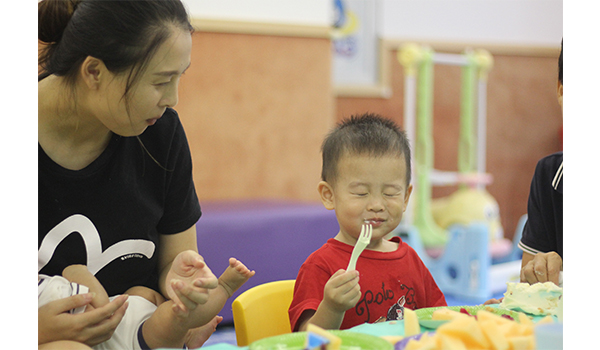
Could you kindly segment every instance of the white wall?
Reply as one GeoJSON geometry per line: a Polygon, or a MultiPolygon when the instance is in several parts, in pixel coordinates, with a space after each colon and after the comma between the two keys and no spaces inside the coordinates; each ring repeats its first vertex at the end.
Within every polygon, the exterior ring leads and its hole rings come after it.
{"type": "Polygon", "coordinates": [[[274,23],[282,23],[300,25],[329,26],[331,22],[331,18],[333,11],[331,2],[327,0],[182,0],[186,5],[192,18],[206,19],[274,23]]]}
{"type": "MultiPolygon", "coordinates": [[[[524,45],[555,47],[559,44],[563,34],[563,0],[364,0],[368,1],[378,1],[379,8],[376,22],[380,36],[391,39],[416,40],[447,42],[524,45]]],[[[326,26],[331,25],[333,14],[333,0],[183,0],[193,18],[223,20],[326,26]]]]}
{"type": "Polygon", "coordinates": [[[476,43],[544,46],[557,47],[563,35],[563,0],[381,0],[380,23],[380,35],[386,38],[448,42],[471,42],[476,43]]]}

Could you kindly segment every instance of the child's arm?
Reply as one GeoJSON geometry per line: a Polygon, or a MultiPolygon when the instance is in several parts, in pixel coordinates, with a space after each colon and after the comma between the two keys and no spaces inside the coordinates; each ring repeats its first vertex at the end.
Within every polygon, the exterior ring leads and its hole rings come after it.
{"type": "Polygon", "coordinates": [[[359,275],[358,271],[351,271],[339,270],[333,274],[324,287],[324,296],[316,311],[309,310],[304,312],[301,316],[298,322],[299,326],[299,331],[305,331],[308,323],[311,323],[325,329],[339,329],[341,325],[346,311],[356,305],[359,300],[361,295],[359,281],[359,275]]]}
{"type": "Polygon", "coordinates": [[[71,282],[74,282],[88,287],[90,292],[95,294],[91,303],[94,308],[98,308],[108,304],[109,302],[109,298],[105,290],[98,280],[89,271],[85,265],[71,265],[63,270],[62,275],[64,277],[71,282]]]}
{"type": "MultiPolygon", "coordinates": [[[[218,279],[218,287],[208,290],[208,301],[203,304],[193,304],[190,300],[178,295],[188,310],[182,310],[173,300],[169,300],[159,306],[153,315],[144,323],[143,330],[144,341],[152,348],[181,348],[183,344],[183,339],[189,329],[200,327],[211,321],[223,308],[227,299],[256,272],[246,268],[242,263],[233,257],[229,261],[229,266],[218,279]]],[[[180,286],[174,285],[173,289],[177,292],[180,286]]]]}

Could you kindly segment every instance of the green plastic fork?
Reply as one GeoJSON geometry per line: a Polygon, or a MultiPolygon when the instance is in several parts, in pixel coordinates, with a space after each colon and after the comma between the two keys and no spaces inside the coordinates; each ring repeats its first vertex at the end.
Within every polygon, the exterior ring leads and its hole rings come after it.
{"type": "Polygon", "coordinates": [[[346,270],[351,271],[356,269],[356,263],[360,255],[368,245],[370,243],[372,232],[372,226],[369,224],[362,224],[361,232],[352,252],[352,254],[348,266],[346,270]]]}

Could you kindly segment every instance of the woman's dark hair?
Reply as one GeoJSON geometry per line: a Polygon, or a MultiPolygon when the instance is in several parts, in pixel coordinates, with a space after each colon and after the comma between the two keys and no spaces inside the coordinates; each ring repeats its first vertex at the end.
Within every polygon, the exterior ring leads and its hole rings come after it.
{"type": "Polygon", "coordinates": [[[67,83],[73,84],[77,76],[78,69],[87,56],[102,60],[109,71],[116,74],[129,71],[124,99],[137,80],[160,45],[171,35],[174,27],[193,32],[186,9],[180,0],[160,0],[156,1],[124,0],[117,1],[97,0],[44,0],[38,3],[38,40],[45,44],[40,53],[38,62],[41,68],[40,79],[52,74],[64,77],[67,83]]]}
{"type": "Polygon", "coordinates": [[[558,79],[561,84],[563,84],[563,40],[561,40],[561,46],[560,53],[558,61],[558,79]]]}
{"type": "MultiPolygon", "coordinates": [[[[174,29],[180,29],[192,33],[193,29],[184,6],[180,0],[121,0],[117,1],[97,0],[44,0],[38,3],[38,39],[43,45],[38,58],[38,63],[41,69],[37,80],[41,80],[50,75],[62,76],[68,86],[74,87],[80,66],[88,56],[102,60],[107,69],[115,74],[128,73],[123,97],[128,114],[131,89],[139,79],[157,50],[172,34],[174,29]]],[[[141,146],[156,164],[165,170],[170,171],[163,166],[148,152],[140,138],[138,137],[141,146]]]]}
{"type": "Polygon", "coordinates": [[[332,183],[336,180],[338,162],[344,154],[359,155],[367,155],[375,157],[392,154],[404,157],[406,164],[406,183],[410,185],[411,177],[411,156],[409,140],[404,132],[392,121],[376,114],[367,113],[360,115],[354,115],[344,120],[327,136],[322,145],[322,180],[332,183]]]}

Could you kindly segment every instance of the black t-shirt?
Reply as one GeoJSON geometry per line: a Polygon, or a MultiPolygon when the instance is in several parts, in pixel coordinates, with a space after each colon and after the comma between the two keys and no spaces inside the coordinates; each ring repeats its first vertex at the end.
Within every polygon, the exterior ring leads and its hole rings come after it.
{"type": "Polygon", "coordinates": [[[531,185],[528,203],[528,216],[519,245],[524,251],[534,255],[539,252],[548,252],[553,251],[558,253],[562,258],[563,250],[563,152],[559,152],[545,157],[538,162],[531,185]]]}
{"type": "Polygon", "coordinates": [[[158,290],[158,273],[157,268],[159,236],[182,232],[196,223],[201,214],[192,176],[192,161],[186,137],[177,113],[171,109],[167,109],[162,118],[137,138],[113,135],[106,149],[97,159],[84,169],[76,171],[66,169],[53,162],[39,145],[38,166],[38,273],[58,276],[66,266],[73,264],[85,264],[93,272],[110,295],[122,294],[130,287],[140,285],[158,290]]]}

